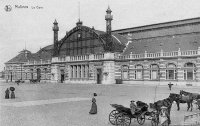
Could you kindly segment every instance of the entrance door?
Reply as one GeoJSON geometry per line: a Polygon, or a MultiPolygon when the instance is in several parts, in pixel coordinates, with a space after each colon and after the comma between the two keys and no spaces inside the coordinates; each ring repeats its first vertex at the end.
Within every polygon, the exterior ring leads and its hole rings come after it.
{"type": "Polygon", "coordinates": [[[101,84],[102,82],[102,69],[97,69],[97,84],[101,84]]]}
{"type": "Polygon", "coordinates": [[[40,80],[41,78],[41,70],[39,69],[37,69],[37,80],[40,80]]]}
{"type": "Polygon", "coordinates": [[[10,77],[11,75],[10,79],[11,79],[10,81],[12,82],[12,73],[12,71],[10,77]]]}
{"type": "Polygon", "coordinates": [[[63,83],[64,79],[64,70],[60,70],[61,74],[61,83],[63,83]]]}

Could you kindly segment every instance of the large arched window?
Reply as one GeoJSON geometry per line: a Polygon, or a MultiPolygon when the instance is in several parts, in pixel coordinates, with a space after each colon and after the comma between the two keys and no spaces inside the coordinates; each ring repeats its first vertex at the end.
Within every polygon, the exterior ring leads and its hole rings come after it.
{"type": "MultiPolygon", "coordinates": [[[[88,27],[84,26],[76,27],[67,33],[65,37],[62,40],[62,42],[59,48],[59,54],[60,56],[65,55],[69,56],[80,55],[92,54],[104,52],[103,41],[99,38],[98,34],[96,34],[95,30],[92,29],[88,27]]],[[[78,66],[77,67],[78,69],[78,66]]]]}
{"type": "Polygon", "coordinates": [[[159,78],[159,66],[157,64],[153,64],[151,65],[150,66],[150,80],[158,80],[159,78]]]}
{"type": "Polygon", "coordinates": [[[177,72],[176,65],[172,63],[170,63],[165,67],[167,67],[166,70],[166,80],[176,80],[177,78],[177,72]]]}
{"type": "Polygon", "coordinates": [[[122,79],[124,80],[128,80],[129,78],[129,66],[125,65],[123,65],[122,68],[122,79]]]}
{"type": "Polygon", "coordinates": [[[189,63],[191,62],[187,63],[184,65],[184,80],[195,80],[196,68],[195,64],[193,63],[189,63]]]}
{"type": "Polygon", "coordinates": [[[139,64],[135,66],[135,79],[138,80],[142,80],[143,78],[143,66],[139,64]]]}

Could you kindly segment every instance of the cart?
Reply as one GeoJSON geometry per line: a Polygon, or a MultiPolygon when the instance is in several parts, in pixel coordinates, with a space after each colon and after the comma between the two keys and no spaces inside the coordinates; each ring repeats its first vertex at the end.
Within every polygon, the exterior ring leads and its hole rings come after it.
{"type": "Polygon", "coordinates": [[[136,112],[134,115],[131,113],[131,109],[123,106],[121,105],[115,104],[111,104],[112,107],[116,109],[114,110],[112,110],[109,115],[109,120],[112,125],[123,126],[130,126],[131,122],[132,117],[133,118],[137,119],[137,122],[141,125],[143,125],[146,119],[147,120],[151,120],[151,122],[152,126],[157,126],[158,124],[157,112],[155,110],[149,111],[148,110],[148,105],[142,106],[143,107],[139,106],[140,107],[140,111],[136,112]]]}

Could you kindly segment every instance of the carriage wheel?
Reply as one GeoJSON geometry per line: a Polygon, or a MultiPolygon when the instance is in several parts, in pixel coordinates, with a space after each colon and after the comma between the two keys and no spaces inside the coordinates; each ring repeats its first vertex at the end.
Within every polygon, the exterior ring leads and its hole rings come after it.
{"type": "Polygon", "coordinates": [[[145,114],[141,113],[143,114],[140,114],[137,118],[137,122],[141,125],[143,125],[145,121],[145,114]]]}
{"type": "Polygon", "coordinates": [[[131,118],[126,114],[121,113],[119,114],[118,115],[116,119],[116,125],[119,126],[130,126],[131,122],[131,118]]]}
{"type": "Polygon", "coordinates": [[[115,110],[111,111],[111,113],[109,115],[109,120],[112,125],[115,125],[116,123],[117,114],[118,114],[120,113],[116,110],[115,110]]]}

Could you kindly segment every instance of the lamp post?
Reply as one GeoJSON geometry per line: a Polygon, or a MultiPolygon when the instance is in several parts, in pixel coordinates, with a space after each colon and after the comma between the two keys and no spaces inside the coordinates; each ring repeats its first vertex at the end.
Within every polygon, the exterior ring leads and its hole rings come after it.
{"type": "Polygon", "coordinates": [[[22,62],[21,64],[21,81],[22,79],[22,62]]]}

